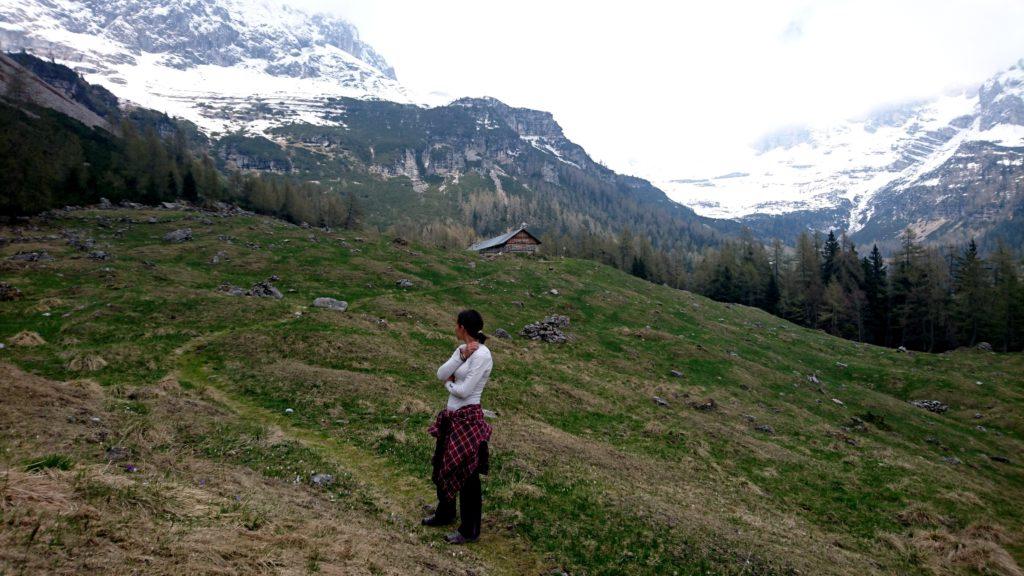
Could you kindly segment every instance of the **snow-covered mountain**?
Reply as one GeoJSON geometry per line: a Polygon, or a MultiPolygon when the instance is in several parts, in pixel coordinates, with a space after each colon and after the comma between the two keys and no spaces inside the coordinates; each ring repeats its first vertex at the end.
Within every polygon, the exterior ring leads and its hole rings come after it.
{"type": "Polygon", "coordinates": [[[6,51],[26,50],[66,65],[82,73],[89,82],[106,86],[121,98],[195,122],[208,134],[236,130],[259,131],[274,125],[294,122],[321,123],[337,113],[332,97],[370,98],[412,103],[419,100],[396,80],[395,72],[386,60],[360,39],[356,28],[335,16],[305,13],[280,2],[251,0],[0,0],[0,46],[6,51]]]}
{"type": "Polygon", "coordinates": [[[772,222],[816,228],[838,227],[866,242],[890,240],[907,226],[915,227],[921,235],[932,240],[959,241],[984,231],[985,226],[1013,216],[1013,212],[1024,200],[1024,59],[974,89],[885,109],[863,118],[828,126],[791,128],[765,137],[755,146],[756,153],[732,174],[682,179],[661,183],[671,196],[708,216],[737,219],[769,229],[772,222]]]}

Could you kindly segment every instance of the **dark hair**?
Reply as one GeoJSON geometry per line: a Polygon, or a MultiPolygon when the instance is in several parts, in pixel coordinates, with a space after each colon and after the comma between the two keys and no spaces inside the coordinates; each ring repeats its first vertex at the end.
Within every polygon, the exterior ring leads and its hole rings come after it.
{"type": "Polygon", "coordinates": [[[457,323],[465,329],[469,335],[477,339],[478,342],[482,344],[486,342],[487,336],[481,331],[483,327],[483,319],[478,311],[471,309],[460,311],[457,318],[457,323]]]}

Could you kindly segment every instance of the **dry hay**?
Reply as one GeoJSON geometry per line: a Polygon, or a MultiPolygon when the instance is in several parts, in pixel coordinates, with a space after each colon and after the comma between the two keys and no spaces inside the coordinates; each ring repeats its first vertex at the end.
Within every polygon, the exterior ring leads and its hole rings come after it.
{"type": "Polygon", "coordinates": [[[915,504],[897,514],[897,519],[903,526],[912,527],[926,527],[951,526],[955,523],[950,519],[939,515],[923,505],[915,504]]]}
{"type": "Polygon", "coordinates": [[[909,537],[909,545],[925,558],[925,564],[937,575],[957,574],[967,570],[982,574],[993,574],[1001,576],[1024,576],[1024,571],[1001,544],[1008,542],[1009,538],[1001,528],[992,524],[975,523],[960,531],[954,532],[945,529],[918,531],[909,537]]]}
{"type": "Polygon", "coordinates": [[[69,443],[75,439],[101,433],[106,429],[107,417],[102,408],[102,392],[96,384],[89,381],[78,381],[67,383],[57,382],[26,373],[8,364],[0,364],[0,381],[4,382],[4,401],[0,403],[0,430],[4,430],[10,437],[21,439],[21,446],[34,450],[33,455],[64,451],[69,443]],[[92,422],[92,417],[101,417],[101,422],[92,422]]]}
{"type": "MultiPolygon", "coordinates": [[[[100,389],[87,380],[64,384],[29,374],[0,363],[0,379],[11,384],[6,392],[13,402],[0,404],[0,428],[21,441],[12,445],[14,459],[55,450],[71,454],[77,462],[72,471],[50,469],[30,473],[20,469],[0,472],[0,572],[16,574],[137,573],[141,565],[151,574],[303,574],[311,571],[323,574],[457,574],[485,572],[476,558],[456,557],[423,545],[416,531],[396,528],[373,513],[360,513],[333,501],[329,493],[263,476],[253,470],[196,457],[190,448],[176,445],[174,435],[132,434],[140,471],[133,474],[105,462],[95,443],[79,444],[80,434],[99,429],[89,416],[98,415],[122,437],[126,435],[100,407],[111,389],[100,389]],[[59,548],[45,545],[59,537],[59,548]]],[[[209,405],[190,391],[173,390],[153,397],[152,427],[165,427],[172,432],[184,422],[206,428],[233,416],[209,405]]],[[[280,429],[272,429],[264,440],[270,443],[286,439],[280,429]]],[[[382,435],[401,442],[401,435],[382,431],[382,435]]]]}
{"type": "Polygon", "coordinates": [[[45,345],[46,341],[36,332],[30,331],[22,331],[8,339],[8,343],[13,346],[30,347],[45,345]]]}
{"type": "Polygon", "coordinates": [[[68,362],[67,367],[69,370],[78,372],[83,371],[97,371],[107,366],[107,361],[97,355],[85,354],[83,355],[77,355],[68,362]]]}

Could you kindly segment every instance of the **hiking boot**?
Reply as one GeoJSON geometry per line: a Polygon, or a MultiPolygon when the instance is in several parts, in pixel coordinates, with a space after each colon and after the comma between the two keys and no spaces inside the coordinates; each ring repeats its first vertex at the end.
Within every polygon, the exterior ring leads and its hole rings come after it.
{"type": "Polygon", "coordinates": [[[456,531],[445,536],[445,541],[448,543],[454,545],[459,545],[463,544],[474,543],[478,541],[480,537],[473,538],[469,538],[463,535],[461,532],[456,531]]]}
{"type": "Polygon", "coordinates": [[[455,521],[454,517],[445,518],[443,517],[438,517],[436,513],[421,520],[421,524],[424,526],[429,526],[434,527],[439,526],[443,526],[451,524],[455,521]]]}

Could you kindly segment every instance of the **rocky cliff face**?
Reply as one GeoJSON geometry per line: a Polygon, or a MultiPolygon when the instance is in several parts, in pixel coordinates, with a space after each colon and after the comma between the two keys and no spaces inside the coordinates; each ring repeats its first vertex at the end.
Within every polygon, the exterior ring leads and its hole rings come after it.
{"type": "Polygon", "coordinates": [[[0,0],[0,42],[7,51],[27,50],[46,59],[51,58],[83,74],[90,83],[104,85],[122,99],[192,121],[208,133],[224,133],[297,121],[322,121],[333,112],[326,103],[330,97],[378,98],[409,103],[414,98],[397,82],[393,68],[372,48],[360,40],[356,27],[336,17],[299,11],[282,2],[260,2],[241,0],[0,0]]]}

